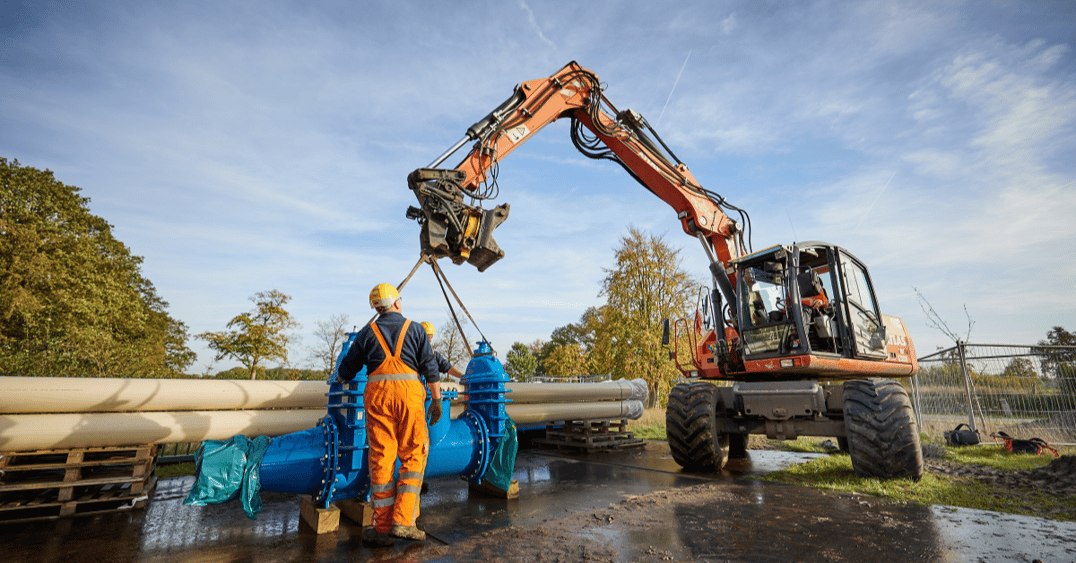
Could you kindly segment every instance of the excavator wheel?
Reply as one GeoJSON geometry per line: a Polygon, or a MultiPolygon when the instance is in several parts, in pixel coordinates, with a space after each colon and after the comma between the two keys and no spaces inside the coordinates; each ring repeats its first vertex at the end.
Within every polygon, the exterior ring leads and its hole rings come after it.
{"type": "Polygon", "coordinates": [[[861,476],[886,479],[897,478],[910,478],[917,481],[923,476],[924,464],[917,426],[910,401],[906,391],[897,381],[873,378],[849,381],[844,384],[844,410],[848,449],[854,470],[861,476]]]}
{"type": "Polygon", "coordinates": [[[720,471],[729,457],[729,435],[720,431],[717,421],[717,410],[719,403],[719,393],[715,385],[702,381],[681,382],[670,391],[666,414],[666,427],[668,440],[674,460],[686,470],[700,472],[720,471]]]}

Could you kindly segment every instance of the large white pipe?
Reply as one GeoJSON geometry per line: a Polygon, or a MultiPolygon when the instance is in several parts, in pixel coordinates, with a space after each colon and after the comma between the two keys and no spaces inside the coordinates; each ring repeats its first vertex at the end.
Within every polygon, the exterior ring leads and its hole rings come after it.
{"type": "Polygon", "coordinates": [[[512,382],[506,383],[506,388],[512,391],[505,396],[514,403],[548,403],[569,402],[622,401],[632,400],[645,401],[648,394],[648,388],[645,379],[626,380],[622,379],[595,383],[522,383],[512,382]]]}
{"type": "Polygon", "coordinates": [[[174,411],[286,408],[284,409],[326,408],[328,384],[318,381],[275,381],[172,379],[76,378],[52,377],[0,377],[0,413],[60,413],[174,411]]]}
{"type": "MultiPolygon", "coordinates": [[[[325,409],[279,409],[271,410],[185,411],[163,412],[107,413],[0,414],[0,452],[29,451],[56,449],[195,442],[206,440],[224,440],[239,434],[251,437],[262,435],[273,437],[312,428],[325,416],[325,409]]],[[[517,424],[527,425],[551,422],[608,418],[640,418],[643,408],[640,401],[606,401],[590,403],[535,404],[506,405],[506,412],[517,424]]],[[[457,418],[464,407],[452,406],[452,417],[457,418]]]]}
{"type": "MultiPolygon", "coordinates": [[[[600,419],[639,419],[643,413],[643,403],[639,401],[602,401],[587,403],[554,403],[510,404],[506,405],[506,414],[518,425],[530,425],[569,421],[600,419]]],[[[452,408],[452,417],[456,419],[463,410],[462,406],[452,408]]]]}
{"type": "MultiPolygon", "coordinates": [[[[173,379],[72,378],[52,377],[0,377],[0,414],[176,411],[199,410],[308,409],[326,408],[328,386],[323,381],[272,381],[173,379]]],[[[647,387],[644,379],[610,381],[599,383],[507,383],[508,399],[514,403],[541,403],[646,400],[647,387]]],[[[465,393],[465,387],[445,382],[442,387],[465,393]]]]}
{"type": "Polygon", "coordinates": [[[28,451],[56,449],[194,442],[211,439],[224,440],[239,434],[251,437],[262,435],[279,436],[314,427],[325,414],[325,409],[263,410],[120,413],[69,413],[0,415],[0,451],[28,451]]]}

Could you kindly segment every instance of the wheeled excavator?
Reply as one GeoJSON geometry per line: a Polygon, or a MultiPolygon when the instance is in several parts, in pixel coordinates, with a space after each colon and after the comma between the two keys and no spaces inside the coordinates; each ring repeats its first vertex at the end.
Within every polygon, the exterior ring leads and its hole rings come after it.
{"type": "Polygon", "coordinates": [[[924,471],[919,436],[909,396],[897,379],[914,377],[918,370],[914,346],[903,321],[881,313],[867,267],[846,249],[824,242],[802,242],[772,246],[756,252],[750,248],[750,220],[748,214],[702,186],[636,110],[617,110],[604,94],[598,76],[573,61],[551,76],[518,84],[509,98],[468,129],[463,137],[429,165],[409,173],[408,184],[420,203],[406,213],[421,224],[420,243],[423,255],[474,265],[481,272],[505,256],[491,235],[509,217],[509,204],[484,209],[483,202],[498,196],[497,175],[500,161],[553,121],[569,117],[572,142],[587,157],[614,161],[641,185],[673,208],[684,232],[699,241],[708,259],[712,284],[701,290],[694,319],[665,320],[663,341],[684,377],[670,392],[666,413],[668,441],[674,460],[688,472],[720,471],[730,457],[744,457],[750,433],[783,440],[806,436],[835,437],[860,476],[919,479],[924,471]],[[441,166],[464,146],[470,146],[460,162],[452,168],[441,166]]]}

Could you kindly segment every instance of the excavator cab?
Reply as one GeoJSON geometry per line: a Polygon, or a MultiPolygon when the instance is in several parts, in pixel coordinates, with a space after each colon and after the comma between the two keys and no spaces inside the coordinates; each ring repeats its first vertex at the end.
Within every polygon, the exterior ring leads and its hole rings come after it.
{"type": "Polygon", "coordinates": [[[845,250],[829,243],[810,242],[776,246],[730,261],[730,267],[735,269],[738,329],[745,361],[808,355],[866,360],[886,359],[886,330],[867,271],[861,262],[845,250]]]}

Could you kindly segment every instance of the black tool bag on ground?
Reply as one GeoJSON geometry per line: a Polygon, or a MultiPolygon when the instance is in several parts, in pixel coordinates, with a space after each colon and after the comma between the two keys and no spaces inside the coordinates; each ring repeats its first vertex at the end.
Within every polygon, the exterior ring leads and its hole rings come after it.
{"type": "Polygon", "coordinates": [[[971,430],[968,425],[962,423],[952,430],[943,432],[946,443],[951,446],[956,446],[975,445],[980,443],[980,437],[977,430],[971,430]]]}

